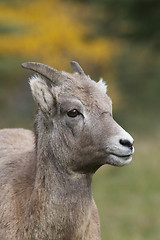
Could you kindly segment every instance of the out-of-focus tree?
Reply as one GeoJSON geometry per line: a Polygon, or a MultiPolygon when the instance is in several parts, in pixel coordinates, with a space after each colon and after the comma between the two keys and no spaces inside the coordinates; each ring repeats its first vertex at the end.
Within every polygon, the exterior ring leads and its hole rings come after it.
{"type": "Polygon", "coordinates": [[[49,0],[45,1],[39,0],[40,1],[33,0],[24,2],[20,1],[12,1],[12,3],[0,3],[0,31],[1,35],[0,40],[0,54],[12,56],[18,55],[30,59],[36,60],[41,59],[50,64],[52,64],[56,67],[66,67],[66,58],[72,59],[78,58],[80,61],[83,60],[83,65],[86,62],[91,62],[97,66],[97,64],[102,67],[106,66],[106,63],[111,57],[114,52],[113,50],[116,46],[113,42],[101,37],[94,39],[86,39],[86,37],[90,32],[89,28],[80,22],[76,16],[74,9],[71,4],[63,2],[59,0],[49,0]]]}
{"type": "Polygon", "coordinates": [[[0,86],[0,106],[1,110],[0,121],[1,126],[19,126],[20,111],[25,119],[27,119],[26,126],[30,115],[29,108],[31,104],[29,98],[30,97],[26,86],[22,80],[24,76],[20,67],[20,62],[25,61],[40,61],[50,65],[61,70],[66,70],[71,71],[69,64],[71,60],[78,60],[86,72],[91,74],[96,79],[101,76],[108,76],[112,74],[111,67],[111,61],[118,51],[117,43],[107,39],[103,36],[94,38],[87,38],[91,33],[91,31],[88,24],[84,24],[76,14],[82,15],[78,6],[61,0],[48,0],[44,1],[40,0],[29,0],[27,1],[13,0],[11,1],[0,1],[0,69],[1,73],[0,86]],[[26,106],[26,101],[28,101],[28,109],[26,106]],[[108,70],[106,75],[106,65],[108,70]]]}
{"type": "Polygon", "coordinates": [[[113,63],[112,67],[114,70],[115,77],[123,97],[123,106],[117,114],[117,116],[124,124],[128,118],[128,124],[135,129],[146,131],[154,129],[157,131],[157,127],[159,126],[160,117],[159,106],[160,101],[159,96],[160,83],[159,79],[160,73],[160,24],[160,1],[156,0],[132,0],[128,1],[122,0],[85,0],[76,2],[81,5],[83,1],[83,8],[89,9],[84,12],[85,18],[90,21],[93,36],[105,36],[109,39],[118,41],[120,48],[119,54],[113,63]]]}
{"type": "Polygon", "coordinates": [[[29,111],[26,107],[25,92],[28,103],[30,97],[25,88],[22,79],[24,77],[21,70],[17,68],[22,61],[40,61],[53,66],[59,69],[64,69],[70,71],[69,61],[74,60],[78,60],[86,72],[91,74],[96,80],[100,75],[107,79],[112,79],[112,83],[109,84],[113,101],[118,108],[116,111],[117,116],[124,124],[140,129],[144,130],[158,126],[160,114],[157,110],[159,106],[159,94],[158,89],[160,89],[159,73],[160,69],[159,43],[160,27],[159,29],[160,7],[160,2],[155,0],[132,0],[128,1],[120,0],[83,0],[79,1],[49,0],[44,1],[40,0],[32,0],[25,1],[15,0],[5,1],[0,1],[0,69],[1,73],[0,86],[0,105],[1,109],[0,124],[4,121],[3,127],[11,118],[11,116],[15,116],[16,121],[19,126],[19,113],[21,111],[26,120],[29,115],[29,111]],[[114,89],[115,87],[119,87],[118,91],[114,89]],[[2,115],[7,117],[2,119],[2,115]],[[152,117],[156,114],[156,118],[152,117]]]}
{"type": "Polygon", "coordinates": [[[108,37],[112,37],[125,38],[128,40],[134,41],[142,43],[151,44],[154,49],[160,50],[160,24],[159,26],[160,18],[160,1],[156,0],[132,0],[128,1],[124,0],[82,0],[76,2],[83,2],[87,8],[92,8],[92,17],[93,23],[97,26],[96,33],[101,35],[105,35],[108,37]]]}

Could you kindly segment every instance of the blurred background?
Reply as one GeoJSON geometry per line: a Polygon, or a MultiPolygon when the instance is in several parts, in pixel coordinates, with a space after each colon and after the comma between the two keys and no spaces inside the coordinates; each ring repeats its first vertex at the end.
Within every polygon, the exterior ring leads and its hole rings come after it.
{"type": "Polygon", "coordinates": [[[102,240],[109,240],[148,240],[160,240],[160,151],[160,74],[160,0],[132,0],[128,1],[122,0],[72,0],[29,0],[25,1],[11,0],[0,0],[0,128],[11,127],[20,127],[32,129],[35,110],[35,106],[29,89],[28,78],[32,73],[21,68],[21,62],[34,61],[42,62],[60,70],[72,71],[69,63],[72,59],[78,61],[86,73],[93,79],[97,81],[102,76],[108,86],[108,95],[113,99],[113,109],[114,117],[119,124],[134,136],[136,151],[131,164],[123,168],[118,168],[107,166],[102,167],[94,177],[93,189],[101,220],[102,240]]]}

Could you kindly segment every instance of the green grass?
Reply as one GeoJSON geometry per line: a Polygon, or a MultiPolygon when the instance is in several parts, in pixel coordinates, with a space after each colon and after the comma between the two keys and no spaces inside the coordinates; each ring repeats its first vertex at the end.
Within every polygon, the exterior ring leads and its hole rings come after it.
{"type": "Polygon", "coordinates": [[[151,137],[150,140],[144,139],[136,139],[135,144],[135,152],[132,163],[130,165],[120,168],[108,166],[104,166],[95,174],[93,184],[94,197],[96,201],[99,211],[101,222],[101,228],[102,240],[160,240],[160,165],[160,153],[159,149],[160,141],[160,136],[158,137],[151,137]]]}

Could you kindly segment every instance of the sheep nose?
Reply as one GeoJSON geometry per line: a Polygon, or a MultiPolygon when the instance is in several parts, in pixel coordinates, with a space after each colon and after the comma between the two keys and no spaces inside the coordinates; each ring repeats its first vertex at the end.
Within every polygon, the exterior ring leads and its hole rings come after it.
{"type": "Polygon", "coordinates": [[[132,144],[129,140],[125,139],[120,139],[119,142],[120,144],[131,149],[132,151],[133,149],[133,141],[132,144]]]}

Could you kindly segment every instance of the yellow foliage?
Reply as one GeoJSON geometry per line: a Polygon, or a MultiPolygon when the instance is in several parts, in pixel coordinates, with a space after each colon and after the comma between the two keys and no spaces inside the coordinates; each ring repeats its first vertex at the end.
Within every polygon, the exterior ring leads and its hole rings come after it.
{"type": "MultiPolygon", "coordinates": [[[[43,62],[59,69],[64,69],[70,71],[70,67],[68,63],[72,60],[78,61],[86,71],[92,75],[103,76],[110,76],[113,80],[112,69],[110,71],[111,61],[119,49],[117,43],[106,38],[98,37],[93,37],[95,38],[88,37],[92,31],[89,25],[84,23],[83,15],[85,15],[85,9],[83,4],[70,3],[60,0],[30,0],[26,1],[16,0],[18,1],[6,2],[0,2],[0,30],[1,30],[1,27],[11,30],[10,31],[0,31],[0,48],[0,54],[8,57],[21,58],[25,61],[34,61],[43,62]]],[[[112,99],[119,103],[120,96],[117,91],[112,93],[112,99]]],[[[114,88],[114,83],[112,82],[112,88],[114,88]]]]}
{"type": "Polygon", "coordinates": [[[53,65],[56,67],[60,66],[63,68],[68,60],[76,59],[80,61],[87,62],[87,61],[93,64],[106,65],[110,58],[114,55],[116,44],[106,39],[98,38],[87,40],[86,39],[87,34],[89,34],[89,27],[82,24],[76,16],[77,10],[76,8],[76,12],[71,4],[57,0],[48,0],[44,1],[40,0],[34,0],[25,2],[19,1],[15,3],[15,5],[9,3],[0,3],[0,19],[1,25],[12,27],[17,27],[18,31],[13,31],[10,33],[1,33],[0,40],[0,54],[10,55],[8,56],[18,55],[30,60],[40,60],[53,65]]]}

